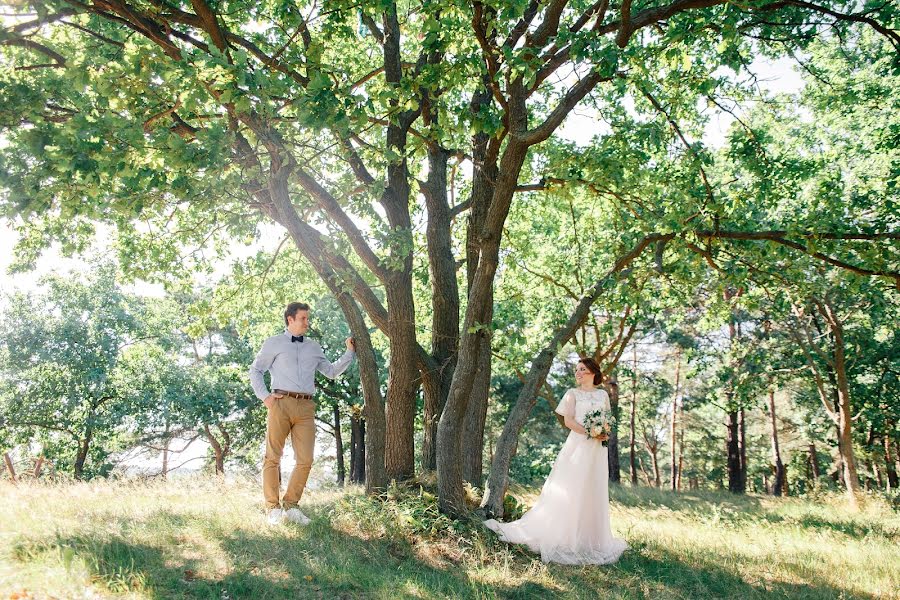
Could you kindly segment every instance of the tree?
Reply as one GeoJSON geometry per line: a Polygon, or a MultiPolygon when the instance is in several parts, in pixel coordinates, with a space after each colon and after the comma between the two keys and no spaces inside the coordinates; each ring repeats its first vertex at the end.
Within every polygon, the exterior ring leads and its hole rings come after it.
{"type": "Polygon", "coordinates": [[[56,276],[45,279],[45,292],[32,294],[18,293],[12,296],[0,322],[2,385],[4,389],[0,425],[5,437],[20,444],[36,442],[42,446],[42,455],[53,459],[58,466],[67,465],[77,480],[109,471],[110,465],[105,461],[111,452],[122,446],[116,426],[128,415],[123,403],[125,392],[115,377],[122,351],[140,337],[142,308],[138,301],[124,294],[116,283],[114,267],[97,264],[94,274],[66,279],[56,276]]]}
{"type": "MultiPolygon", "coordinates": [[[[897,46],[900,36],[890,28],[896,9],[891,3],[856,10],[842,2],[756,2],[739,6],[720,0],[683,1],[643,6],[579,2],[455,5],[442,3],[338,5],[323,11],[316,5],[236,3],[226,11],[206,1],[108,0],[89,2],[22,2],[22,19],[9,27],[3,43],[13,65],[3,98],[10,145],[2,160],[8,212],[37,217],[51,237],[74,238],[82,231],[68,223],[94,217],[113,221],[125,234],[137,269],[153,264],[140,255],[172,260],[134,224],[139,219],[173,231],[180,242],[200,243],[217,230],[247,235],[262,217],[279,223],[336,297],[358,345],[369,441],[367,475],[374,488],[414,473],[413,428],[417,389],[421,381],[429,426],[440,414],[436,434],[426,434],[426,444],[433,444],[442,509],[452,513],[463,511],[463,450],[469,414],[481,414],[485,399],[494,282],[500,265],[503,230],[526,165],[538,163],[535,149],[555,135],[567,115],[582,102],[622,112],[626,97],[647,99],[640,109],[664,115],[675,136],[687,142],[677,118],[695,111],[697,97],[714,92],[721,83],[709,75],[720,65],[740,66],[752,52],[752,38],[772,52],[803,50],[820,26],[846,33],[855,23],[866,24],[897,46]],[[431,349],[417,342],[413,275],[416,217],[425,219],[431,283],[431,349]],[[391,340],[386,403],[382,401],[377,365],[365,316],[391,340]],[[452,241],[453,217],[468,210],[465,238],[465,292],[458,285],[452,241]],[[452,207],[448,201],[458,183],[448,176],[450,159],[472,161],[466,199],[452,207]],[[425,200],[424,212],[414,200],[417,186],[425,200]],[[681,81],[689,81],[694,92],[679,94],[681,81]]],[[[586,287],[583,301],[534,358],[522,394],[533,399],[559,349],[586,317],[588,307],[649,244],[674,240],[682,251],[700,239],[719,239],[722,214],[702,166],[705,154],[686,143],[676,183],[684,202],[650,225],[635,224],[621,240],[610,272],[586,287]]],[[[507,463],[492,466],[493,490],[503,490],[507,463]]],[[[770,231],[765,239],[797,249],[797,243],[770,231]]],[[[502,441],[508,445],[521,427],[514,424],[502,441]]],[[[502,499],[489,498],[491,510],[502,511],[502,499]]],[[[886,272],[878,263],[867,272],[886,272]]]]}

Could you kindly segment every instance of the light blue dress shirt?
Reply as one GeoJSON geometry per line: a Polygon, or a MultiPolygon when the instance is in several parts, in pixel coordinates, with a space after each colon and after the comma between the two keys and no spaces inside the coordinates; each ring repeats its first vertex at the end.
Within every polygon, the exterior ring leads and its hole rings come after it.
{"type": "Polygon", "coordinates": [[[264,343],[249,370],[251,384],[255,394],[260,400],[264,400],[269,394],[264,381],[264,372],[270,371],[272,389],[311,394],[315,394],[315,374],[317,370],[327,377],[335,379],[347,369],[355,356],[355,352],[349,349],[333,364],[326,358],[319,343],[306,337],[303,342],[292,342],[290,331],[268,338],[264,343]]]}

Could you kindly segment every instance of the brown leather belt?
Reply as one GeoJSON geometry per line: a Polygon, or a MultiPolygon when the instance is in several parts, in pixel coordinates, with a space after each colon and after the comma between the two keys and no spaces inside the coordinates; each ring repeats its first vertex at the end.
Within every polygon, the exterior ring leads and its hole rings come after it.
{"type": "Polygon", "coordinates": [[[278,394],[289,397],[298,399],[302,399],[313,400],[313,395],[306,393],[294,392],[276,389],[272,393],[278,394]]]}

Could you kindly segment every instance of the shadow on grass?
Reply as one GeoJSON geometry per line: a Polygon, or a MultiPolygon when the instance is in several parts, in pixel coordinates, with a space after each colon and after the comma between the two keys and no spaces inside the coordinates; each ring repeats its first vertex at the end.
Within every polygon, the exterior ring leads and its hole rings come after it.
{"type": "MultiPolygon", "coordinates": [[[[452,564],[433,565],[419,558],[410,542],[393,538],[365,540],[337,531],[321,518],[299,531],[292,524],[280,529],[266,529],[260,514],[258,528],[224,531],[209,523],[202,523],[208,542],[217,544],[227,558],[227,565],[216,572],[201,558],[190,558],[171,540],[156,545],[131,541],[119,534],[113,535],[87,530],[66,536],[21,537],[15,542],[12,557],[21,563],[56,557],[69,568],[76,560],[84,563],[94,583],[114,592],[135,592],[151,598],[265,599],[294,598],[503,598],[530,599],[559,597],[559,592],[531,582],[520,585],[489,585],[470,579],[463,570],[452,564]]],[[[185,522],[182,514],[158,511],[146,519],[124,523],[122,529],[141,537],[141,532],[160,524],[170,526],[185,522]]],[[[196,548],[190,554],[197,557],[196,548]]]]}
{"type": "Polygon", "coordinates": [[[586,597],[607,598],[702,599],[756,599],[785,598],[801,600],[840,599],[855,598],[875,600],[873,595],[854,592],[822,583],[811,585],[781,581],[751,582],[719,564],[708,560],[689,562],[662,547],[642,546],[637,548],[630,548],[616,564],[598,568],[581,568],[571,567],[559,568],[558,578],[569,584],[573,589],[584,588],[586,583],[592,584],[597,593],[586,597]]]}
{"type": "Polygon", "coordinates": [[[754,512],[763,510],[762,504],[758,498],[753,496],[724,493],[720,492],[688,491],[674,493],[667,490],[642,487],[635,488],[616,485],[610,487],[610,495],[612,500],[624,506],[634,508],[652,508],[663,507],[675,511],[684,511],[693,513],[699,510],[704,511],[725,509],[736,512],[754,512]]]}

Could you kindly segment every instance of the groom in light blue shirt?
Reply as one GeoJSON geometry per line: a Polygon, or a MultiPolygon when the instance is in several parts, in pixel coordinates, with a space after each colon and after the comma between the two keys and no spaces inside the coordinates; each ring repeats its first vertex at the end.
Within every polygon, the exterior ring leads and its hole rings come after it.
{"type": "Polygon", "coordinates": [[[267,338],[250,368],[250,381],[255,394],[267,407],[266,453],[263,468],[263,487],[269,523],[275,524],[287,520],[305,525],[309,520],[298,507],[312,465],[315,435],[315,374],[317,370],[333,380],[347,369],[355,355],[353,338],[346,339],[347,350],[334,364],[327,360],[319,343],[305,337],[309,324],[309,305],[295,302],[287,305],[284,315],[286,332],[267,338]],[[280,501],[280,461],[287,436],[291,436],[296,461],[284,497],[280,501]],[[272,392],[266,388],[264,377],[266,371],[270,372],[272,392]]]}

